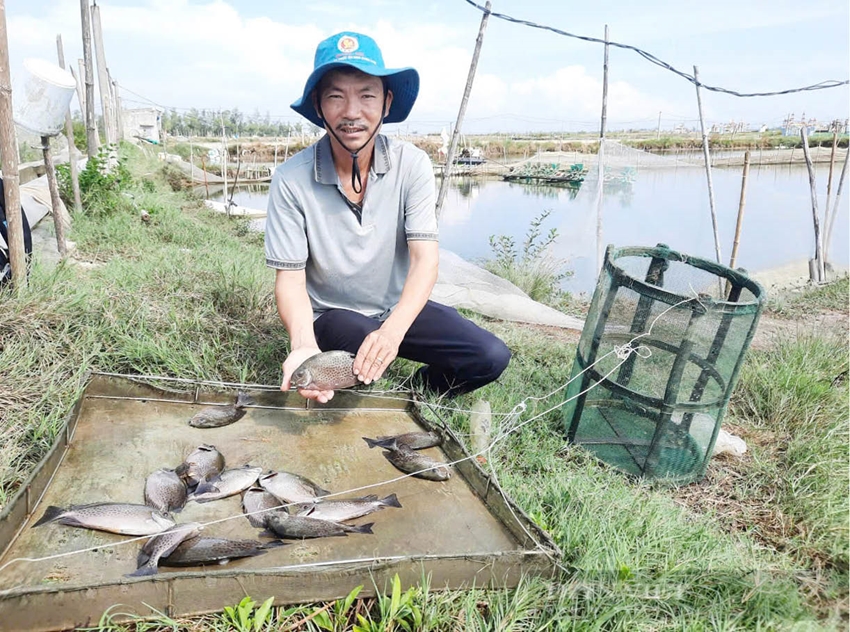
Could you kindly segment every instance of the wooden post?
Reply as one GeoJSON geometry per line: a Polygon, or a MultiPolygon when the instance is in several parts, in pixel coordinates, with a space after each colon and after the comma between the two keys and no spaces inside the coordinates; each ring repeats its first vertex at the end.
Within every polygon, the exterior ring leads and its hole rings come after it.
{"type": "Polygon", "coordinates": [[[101,25],[99,6],[94,2],[91,7],[91,15],[97,65],[97,70],[105,135],[107,144],[110,145],[117,142],[114,120],[114,114],[104,48],[101,25]]]}
{"type": "Polygon", "coordinates": [[[77,94],[80,108],[81,117],[85,126],[86,119],[86,107],[84,79],[85,75],[84,67],[84,63],[82,59],[78,59],[78,67],[79,71],[77,74],[71,66],[70,70],[75,79],[77,86],[77,94]]]}
{"type": "Polygon", "coordinates": [[[13,117],[11,84],[5,0],[0,0],[0,169],[2,167],[9,254],[13,285],[17,288],[24,288],[27,283],[27,270],[23,231],[23,225],[19,186],[18,155],[13,117]]]}
{"type": "Polygon", "coordinates": [[[201,154],[202,165],[202,169],[204,174],[204,182],[206,195],[205,199],[209,200],[209,192],[207,174],[205,166],[205,155],[201,154]]]}
{"type": "Polygon", "coordinates": [[[99,139],[97,130],[94,106],[94,74],[91,45],[91,23],[88,0],[80,0],[81,6],[82,37],[83,41],[84,69],[85,97],[85,112],[84,117],[87,133],[87,153],[90,158],[96,156],[99,148],[99,139]]]}
{"type": "Polygon", "coordinates": [[[115,102],[117,132],[117,142],[120,142],[124,140],[123,115],[123,108],[122,101],[119,94],[119,87],[116,81],[112,81],[113,91],[115,102]]]}
{"type": "MultiPolygon", "coordinates": [[[[660,139],[660,132],[661,126],[662,112],[660,111],[659,113],[657,131],[656,139],[660,139]]],[[[606,46],[607,48],[607,44],[606,42],[606,46]]]]}
{"type": "Polygon", "coordinates": [[[832,184],[835,161],[835,157],[838,140],[838,134],[837,125],[834,125],[834,135],[831,149],[829,170],[828,175],[826,204],[825,209],[824,226],[826,229],[830,207],[832,184]]]}
{"type": "Polygon", "coordinates": [[[607,120],[608,65],[609,55],[609,34],[607,23],[604,30],[604,38],[605,42],[604,51],[603,78],[602,107],[598,155],[598,184],[596,204],[597,218],[597,242],[596,265],[597,272],[601,270],[604,256],[603,225],[604,174],[604,158],[605,136],[607,120]]]}
{"type": "Polygon", "coordinates": [[[52,211],[58,251],[62,259],[67,255],[67,249],[65,237],[65,222],[57,185],[54,166],[50,150],[50,138],[42,135],[41,139],[44,161],[51,200],[52,211]]]}
{"type": "MultiPolygon", "coordinates": [[[[76,213],[80,213],[82,209],[78,175],[77,168],[77,163],[74,154],[76,150],[73,131],[73,124],[69,107],[66,112],[65,119],[66,135],[68,144],[69,160],[69,165],[74,201],[74,209],[76,213]]],[[[57,35],[57,49],[59,66],[64,69],[65,67],[64,53],[61,34],[57,35]]]]}
{"type": "Polygon", "coordinates": [[[850,147],[848,147],[840,177],[835,199],[831,212],[825,222],[824,256],[825,266],[829,259],[829,253],[833,227],[834,227],[834,222],[839,210],[839,205],[848,168],[848,160],[850,160],[850,147]]]}
{"type": "Polygon", "coordinates": [[[818,208],[816,183],[814,169],[809,151],[807,125],[804,123],[801,129],[802,145],[805,160],[807,167],[810,187],[812,206],[815,245],[814,274],[810,276],[811,280],[817,282],[821,282],[825,280],[825,273],[823,257],[823,240],[821,235],[818,208]]]}
{"type": "Polygon", "coordinates": [[[454,156],[464,116],[475,75],[483,39],[491,9],[491,1],[487,0],[481,22],[469,71],[467,80],[446,158],[446,161],[436,204],[436,215],[439,222],[441,210],[448,188],[454,156]]]}
{"type": "MultiPolygon", "coordinates": [[[[736,264],[745,205],[747,183],[750,164],[750,152],[748,149],[744,155],[744,160],[740,198],[735,231],[729,267],[734,269],[736,264]]],[[[729,295],[731,288],[731,284],[727,278],[725,285],[724,297],[729,295]]]]}
{"type": "Polygon", "coordinates": [[[707,181],[711,217],[715,243],[716,259],[718,263],[722,263],[722,258],[720,244],[713,185],[708,136],[706,130],[701,99],[700,89],[700,85],[698,77],[698,68],[694,65],[694,75],[702,137],[703,150],[707,181]]]}

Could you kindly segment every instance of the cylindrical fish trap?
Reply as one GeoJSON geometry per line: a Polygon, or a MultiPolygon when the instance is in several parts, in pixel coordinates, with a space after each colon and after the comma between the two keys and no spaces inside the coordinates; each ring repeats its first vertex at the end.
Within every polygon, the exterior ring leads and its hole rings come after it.
{"type": "Polygon", "coordinates": [[[746,351],[754,334],[764,301],[764,289],[743,272],[707,260],[688,256],[660,244],[656,247],[608,248],[579,345],[563,412],[569,440],[586,448],[603,461],[629,474],[675,483],[687,483],[703,476],[746,351]],[[629,345],[637,352],[628,353],[629,345]]]}

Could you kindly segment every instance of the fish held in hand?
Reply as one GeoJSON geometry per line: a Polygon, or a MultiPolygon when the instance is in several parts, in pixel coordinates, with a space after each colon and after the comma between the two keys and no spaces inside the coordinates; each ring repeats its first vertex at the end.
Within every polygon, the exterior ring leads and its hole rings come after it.
{"type": "Polygon", "coordinates": [[[361,498],[337,500],[322,500],[315,502],[298,503],[292,510],[293,515],[303,516],[335,522],[344,522],[364,516],[388,507],[402,508],[396,494],[392,494],[380,500],[376,495],[365,496],[361,498]]]}
{"type": "Polygon", "coordinates": [[[144,498],[147,505],[163,512],[180,511],[185,505],[188,494],[187,486],[174,470],[161,468],[148,476],[145,483],[144,498]]]}
{"type": "Polygon", "coordinates": [[[181,542],[198,536],[201,527],[200,523],[187,523],[177,525],[149,539],[142,548],[137,559],[137,570],[125,576],[136,577],[153,575],[157,573],[157,568],[161,558],[172,553],[181,542]]]}
{"type": "Polygon", "coordinates": [[[217,478],[201,482],[189,499],[201,503],[216,500],[234,495],[242,492],[255,484],[263,468],[246,465],[242,467],[224,470],[217,478]]]}
{"type": "Polygon", "coordinates": [[[378,447],[382,448],[389,449],[395,444],[404,445],[413,450],[417,450],[424,449],[441,445],[443,441],[442,436],[434,432],[412,432],[394,436],[380,436],[375,439],[366,437],[362,437],[370,448],[378,447]]]}
{"type": "Polygon", "coordinates": [[[290,387],[298,389],[326,391],[352,387],[358,385],[359,381],[353,370],[353,366],[355,355],[345,351],[329,351],[314,355],[303,362],[293,373],[290,379],[290,387]]]}
{"type": "Polygon", "coordinates": [[[224,468],[225,464],[224,456],[212,445],[202,444],[186,457],[185,461],[174,470],[190,487],[196,486],[201,482],[218,476],[224,468]]]}
{"type": "Polygon", "coordinates": [[[57,522],[64,525],[103,531],[124,535],[137,536],[154,535],[174,526],[175,523],[168,514],[142,504],[116,503],[108,502],[82,505],[73,505],[67,508],[49,506],[43,515],[33,526],[37,527],[52,522],[57,522]]]}
{"type": "Polygon", "coordinates": [[[199,428],[210,428],[219,427],[231,424],[242,418],[246,413],[245,407],[257,403],[247,393],[239,391],[237,398],[236,403],[231,405],[217,406],[209,406],[202,409],[189,419],[188,425],[199,428]]]}
{"type": "Polygon", "coordinates": [[[272,494],[259,486],[255,486],[250,488],[243,493],[242,504],[244,513],[252,526],[259,528],[265,528],[267,516],[274,511],[287,511],[282,502],[272,494]]]}
{"type": "Polygon", "coordinates": [[[331,492],[320,487],[305,477],[284,471],[268,472],[260,476],[259,483],[261,487],[285,503],[309,502],[317,497],[327,495],[331,492]]]}
{"type": "Polygon", "coordinates": [[[372,534],[373,523],[355,526],[351,526],[324,520],[301,516],[292,516],[284,512],[271,512],[266,521],[266,527],[269,532],[280,538],[299,539],[341,536],[345,536],[349,533],[359,533],[372,534]]]}
{"type": "Polygon", "coordinates": [[[393,443],[391,448],[383,452],[384,457],[399,470],[427,480],[440,481],[448,480],[451,476],[451,471],[445,463],[439,462],[424,454],[415,451],[402,444],[393,443]]]}
{"type": "Polygon", "coordinates": [[[255,540],[233,540],[221,538],[201,537],[187,539],[182,542],[167,556],[161,558],[159,562],[161,566],[181,567],[186,566],[200,566],[210,564],[225,564],[234,559],[257,556],[265,553],[269,550],[288,544],[278,540],[266,543],[255,540]]]}

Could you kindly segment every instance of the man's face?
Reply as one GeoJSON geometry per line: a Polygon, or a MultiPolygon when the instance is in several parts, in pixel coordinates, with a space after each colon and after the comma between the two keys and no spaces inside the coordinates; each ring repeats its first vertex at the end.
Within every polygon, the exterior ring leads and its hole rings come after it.
{"type": "Polygon", "coordinates": [[[327,126],[334,131],[341,141],[348,147],[356,147],[364,143],[382,120],[392,101],[392,93],[388,92],[385,105],[383,95],[383,85],[381,79],[358,71],[350,72],[341,72],[334,70],[327,73],[321,82],[319,98],[321,107],[321,113],[327,126]]]}

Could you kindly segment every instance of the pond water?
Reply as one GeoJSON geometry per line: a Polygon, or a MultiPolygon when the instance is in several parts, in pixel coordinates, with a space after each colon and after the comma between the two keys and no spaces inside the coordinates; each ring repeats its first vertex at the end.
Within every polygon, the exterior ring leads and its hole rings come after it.
{"type": "MultiPolygon", "coordinates": [[[[597,249],[596,184],[589,180],[577,189],[509,183],[497,179],[453,178],[440,219],[440,246],[474,262],[493,255],[488,239],[493,235],[510,235],[520,249],[533,220],[545,210],[552,211],[540,227],[544,236],[554,227],[558,235],[552,251],[573,274],[562,286],[573,293],[592,292],[597,276],[597,249]]],[[[653,246],[660,242],[689,255],[715,259],[715,249],[704,168],[638,169],[632,182],[606,183],[602,213],[603,245],[630,246],[653,246]]],[[[748,181],[746,203],[736,267],[759,271],[810,258],[815,252],[810,189],[804,165],[751,166],[748,181]]],[[[729,263],[741,188],[741,167],[715,168],[712,173],[723,262],[729,263]]],[[[850,264],[848,210],[850,195],[844,192],[833,232],[830,259],[844,269],[850,264]]],[[[265,210],[267,203],[267,187],[238,188],[233,199],[242,206],[265,210]]],[[[825,205],[828,165],[816,165],[820,213],[825,205]]],[[[836,166],[833,187],[837,188],[840,166],[836,166]]],[[[221,191],[211,192],[212,199],[221,199],[221,191]]]]}

